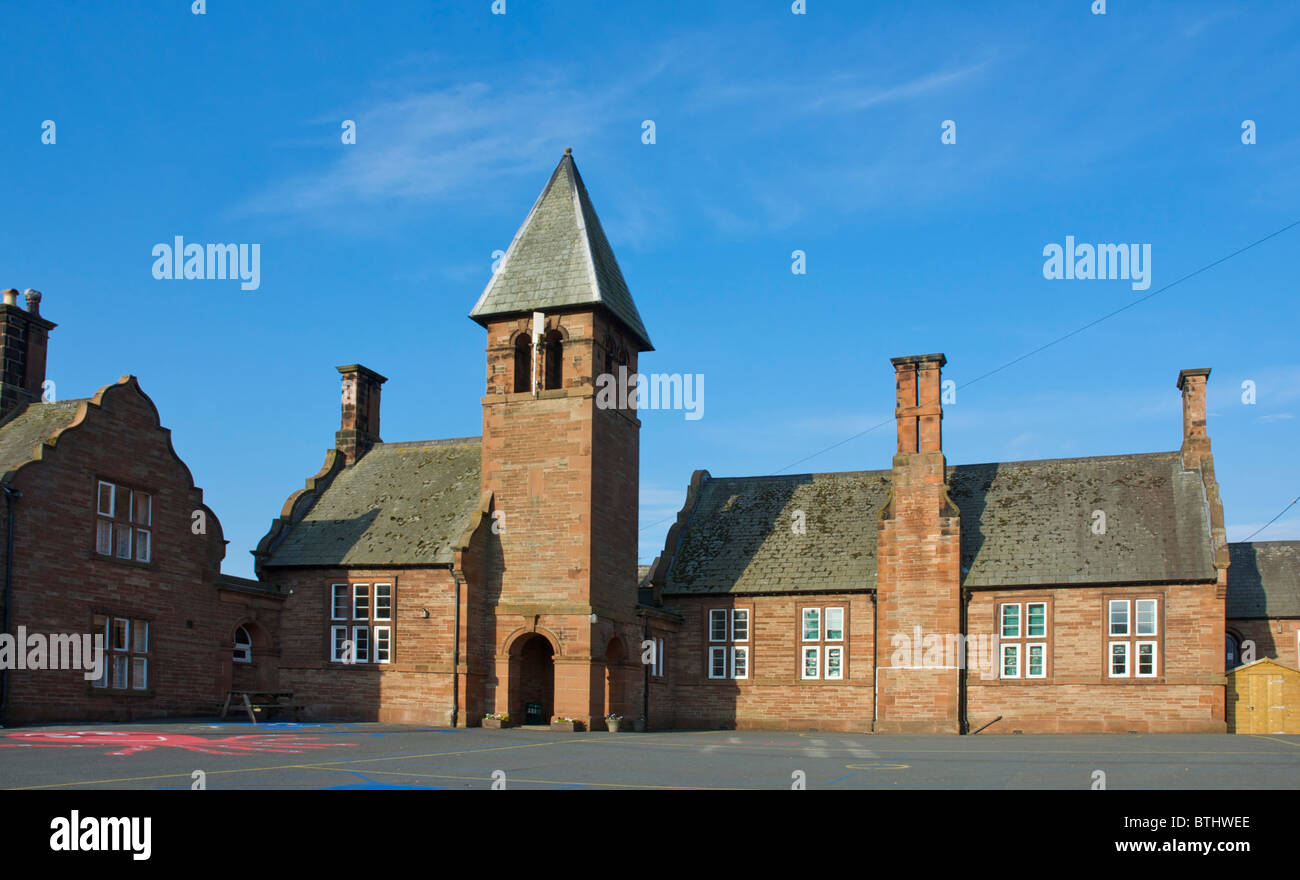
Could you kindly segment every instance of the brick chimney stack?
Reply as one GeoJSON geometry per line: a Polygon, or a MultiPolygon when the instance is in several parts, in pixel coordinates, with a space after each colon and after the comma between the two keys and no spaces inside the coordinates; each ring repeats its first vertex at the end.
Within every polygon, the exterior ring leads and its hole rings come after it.
{"type": "Polygon", "coordinates": [[[942,453],[941,367],[947,362],[945,356],[940,353],[890,359],[896,374],[896,412],[899,454],[926,453],[942,453]]]}
{"type": "MultiPolygon", "coordinates": [[[[942,353],[892,358],[896,379],[896,410],[898,445],[893,461],[890,496],[879,525],[876,606],[879,643],[898,657],[895,647],[929,637],[945,640],[961,632],[960,516],[948,494],[945,457],[942,450],[941,370],[947,359],[942,353]]],[[[876,733],[956,733],[959,729],[958,669],[946,665],[917,667],[918,652],[904,651],[907,663],[883,662],[878,675],[876,733]]]]}
{"type": "Polygon", "coordinates": [[[380,435],[380,408],[381,386],[387,381],[385,377],[359,364],[353,364],[336,367],[342,377],[342,395],[341,428],[336,434],[336,448],[344,454],[347,464],[352,465],[369,451],[374,444],[382,442],[380,435]]]}
{"type": "Polygon", "coordinates": [[[5,289],[0,307],[0,419],[5,417],[28,403],[40,401],[46,376],[46,366],[49,332],[58,325],[40,317],[41,292],[30,289],[26,291],[27,311],[17,305],[17,289],[5,289]]]}
{"type": "Polygon", "coordinates": [[[1185,467],[1198,467],[1202,457],[1209,455],[1211,446],[1207,431],[1206,398],[1206,389],[1210,368],[1181,369],[1178,377],[1177,386],[1182,393],[1183,423],[1183,438],[1181,450],[1185,467]]]}
{"type": "Polygon", "coordinates": [[[1207,429],[1207,412],[1206,391],[1210,368],[1181,369],[1176,385],[1182,393],[1183,433],[1181,456],[1184,468],[1200,470],[1210,510],[1210,528],[1213,544],[1215,565],[1219,572],[1218,598],[1226,597],[1226,570],[1229,563],[1223,507],[1215,473],[1211,444],[1207,429]]]}

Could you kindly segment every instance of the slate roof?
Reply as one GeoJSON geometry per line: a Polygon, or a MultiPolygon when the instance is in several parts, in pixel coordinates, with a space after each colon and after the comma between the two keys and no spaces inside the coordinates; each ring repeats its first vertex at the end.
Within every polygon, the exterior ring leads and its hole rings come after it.
{"type": "Polygon", "coordinates": [[[676,548],[666,548],[672,556],[663,593],[830,591],[875,587],[877,514],[887,499],[890,471],[857,472],[706,479],[676,548]],[[804,534],[795,533],[796,511],[804,512],[804,534]]]}
{"type": "Polygon", "coordinates": [[[962,563],[966,587],[1215,580],[1208,512],[1200,471],[1183,469],[1180,452],[969,465],[949,467],[950,495],[962,513],[962,563]],[[1092,534],[1093,511],[1105,513],[1105,534],[1092,534]]]}
{"type": "Polygon", "coordinates": [[[0,425],[0,477],[4,477],[21,465],[35,458],[38,446],[72,424],[76,417],[79,405],[88,399],[72,399],[55,403],[29,403],[0,425]]]}
{"type": "Polygon", "coordinates": [[[340,470],[318,495],[305,514],[288,525],[271,546],[264,566],[380,566],[410,564],[440,565],[453,563],[455,545],[477,510],[480,496],[480,437],[377,444],[353,465],[340,470]]]}
{"type": "Polygon", "coordinates": [[[489,317],[601,303],[637,337],[647,350],[653,349],[639,314],[570,152],[566,152],[513,240],[506,253],[469,316],[484,325],[489,317]]]}
{"type": "MultiPolygon", "coordinates": [[[[947,470],[951,496],[962,516],[961,562],[964,585],[975,587],[1214,580],[1208,513],[1199,471],[1184,471],[1179,453],[1168,453],[953,466],[947,470]],[[1106,511],[1106,534],[1092,534],[1093,510],[1106,511]]],[[[876,587],[877,518],[889,495],[890,470],[837,473],[706,479],[679,535],[664,576],[663,594],[750,592],[826,592],[876,587]],[[797,510],[805,512],[806,534],[797,535],[791,527],[797,510]]]]}
{"type": "Polygon", "coordinates": [[[1228,570],[1226,617],[1230,619],[1300,617],[1300,541],[1265,541],[1267,542],[1229,543],[1230,566],[1228,570]]]}

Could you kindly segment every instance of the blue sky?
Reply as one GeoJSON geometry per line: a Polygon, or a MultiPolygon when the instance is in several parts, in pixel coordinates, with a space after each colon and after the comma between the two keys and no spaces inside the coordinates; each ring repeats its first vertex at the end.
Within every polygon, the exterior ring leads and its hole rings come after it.
{"type": "MultiPolygon", "coordinates": [[[[0,286],[43,290],[43,313],[56,323],[48,367],[60,398],[84,396],[128,373],[139,376],[230,540],[226,571],[251,575],[251,551],[289,494],[317,470],[339,424],[339,364],[361,362],[386,375],[382,436],[390,441],[479,434],[485,333],[466,316],[564,149],[570,145],[657,351],[642,358],[643,371],[705,375],[705,417],[694,422],[673,411],[643,413],[640,558],[653,559],[696,467],[720,476],[888,468],[894,444],[892,423],[787,469],[789,465],[893,417],[892,356],[943,351],[958,392],[944,419],[950,464],[1170,450],[1180,445],[1179,368],[1211,366],[1209,423],[1231,539],[1242,540],[1300,494],[1300,354],[1296,353],[1298,227],[968,388],[968,381],[1300,219],[1300,7],[1288,2],[1117,2],[1093,16],[1089,0],[989,4],[807,1],[807,15],[792,15],[789,2],[507,2],[505,16],[490,14],[490,0],[410,3],[209,2],[202,17],[175,3],[44,3],[0,10],[0,286]],[[189,241],[261,244],[261,288],[244,292],[235,280],[154,280],[152,247],[179,234],[189,241]],[[1136,292],[1127,280],[1045,280],[1043,248],[1070,235],[1080,242],[1151,244],[1152,287],[1136,292]],[[357,144],[341,144],[342,120],[357,121],[357,144]],[[806,252],[807,274],[791,273],[792,251],[806,252]],[[941,144],[943,120],[956,122],[956,144],[941,144]],[[1256,122],[1257,144],[1241,143],[1245,119],[1256,122]],[[642,121],[655,121],[656,144],[642,144],[642,121]],[[56,143],[40,142],[45,119],[56,122],[56,143]],[[1255,382],[1256,404],[1242,403],[1242,382],[1255,382]]],[[[1300,505],[1258,538],[1300,538],[1300,505]]]]}

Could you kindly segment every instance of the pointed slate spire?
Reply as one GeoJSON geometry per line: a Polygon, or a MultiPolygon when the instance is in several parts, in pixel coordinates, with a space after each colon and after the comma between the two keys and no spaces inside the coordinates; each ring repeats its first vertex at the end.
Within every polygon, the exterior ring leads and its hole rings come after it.
{"type": "Polygon", "coordinates": [[[469,316],[484,326],[490,317],[579,306],[600,304],[617,317],[647,350],[654,350],[572,157],[571,148],[567,149],[469,316]]]}

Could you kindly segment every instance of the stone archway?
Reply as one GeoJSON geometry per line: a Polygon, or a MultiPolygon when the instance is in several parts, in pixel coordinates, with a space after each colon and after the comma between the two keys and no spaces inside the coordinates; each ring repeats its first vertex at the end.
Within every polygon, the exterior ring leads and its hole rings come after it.
{"type": "Polygon", "coordinates": [[[626,662],[626,651],[620,637],[614,637],[606,644],[604,660],[604,715],[617,714],[623,716],[627,715],[626,704],[628,681],[626,662]]]}
{"type": "Polygon", "coordinates": [[[508,700],[508,711],[512,718],[527,724],[531,719],[547,725],[554,713],[554,647],[546,637],[537,633],[526,633],[515,641],[511,649],[511,670],[508,700]],[[527,711],[529,704],[540,704],[539,717],[530,718],[527,711]]]}

